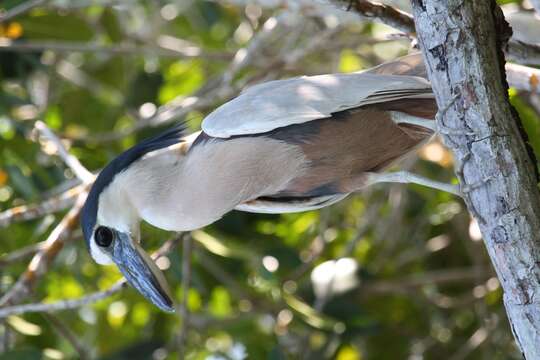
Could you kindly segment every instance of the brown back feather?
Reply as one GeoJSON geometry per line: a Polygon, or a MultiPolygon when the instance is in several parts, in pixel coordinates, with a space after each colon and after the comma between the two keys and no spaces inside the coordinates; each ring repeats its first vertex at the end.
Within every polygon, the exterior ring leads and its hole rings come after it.
{"type": "Polygon", "coordinates": [[[436,107],[434,99],[405,99],[336,113],[330,118],[317,120],[276,130],[267,135],[276,139],[300,146],[308,161],[306,172],[290,183],[278,196],[317,196],[356,191],[362,186],[365,179],[365,173],[380,171],[413,150],[432,135],[431,130],[411,125],[396,125],[390,118],[389,110],[405,112],[412,115],[433,119],[436,113],[436,107]]]}

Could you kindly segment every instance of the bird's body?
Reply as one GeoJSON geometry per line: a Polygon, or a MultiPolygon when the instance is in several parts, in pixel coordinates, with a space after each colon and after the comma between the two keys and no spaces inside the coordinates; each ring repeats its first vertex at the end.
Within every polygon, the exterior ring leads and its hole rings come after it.
{"type": "MultiPolygon", "coordinates": [[[[115,257],[120,256],[108,241],[96,241],[97,237],[103,240],[107,230],[112,229],[112,242],[123,235],[131,247],[137,247],[139,242],[138,227],[141,219],[159,228],[176,231],[197,229],[214,222],[233,209],[256,212],[289,212],[319,208],[333,203],[369,184],[372,174],[378,173],[431,137],[433,133],[433,122],[437,109],[429,83],[418,75],[418,58],[399,61],[364,73],[326,75],[288,79],[254,86],[216,110],[205,119],[200,133],[184,138],[174,130],[144,142],[129,150],[105,168],[91,192],[83,213],[83,229],[93,257],[100,263],[118,262],[115,257]],[[407,123],[401,120],[408,117],[420,120],[407,123]]],[[[162,282],[151,270],[155,285],[141,284],[127,264],[118,264],[122,271],[135,286],[163,308],[168,308],[155,292],[162,282]]]]}
{"type": "MultiPolygon", "coordinates": [[[[149,153],[125,170],[115,181],[116,188],[124,189],[126,200],[119,198],[112,202],[120,204],[128,199],[142,219],[157,227],[176,231],[191,230],[208,225],[235,208],[248,211],[275,212],[301,211],[316,206],[321,207],[335,199],[360,189],[366,182],[366,173],[381,171],[395,160],[407,153],[432,135],[431,131],[409,125],[394,124],[384,107],[372,105],[359,109],[342,111],[329,118],[316,120],[307,124],[296,124],[259,135],[242,135],[224,139],[212,137],[202,131],[193,142],[188,141],[149,153]]],[[[417,104],[431,111],[429,115],[434,116],[433,100],[420,99],[417,104]]]]}

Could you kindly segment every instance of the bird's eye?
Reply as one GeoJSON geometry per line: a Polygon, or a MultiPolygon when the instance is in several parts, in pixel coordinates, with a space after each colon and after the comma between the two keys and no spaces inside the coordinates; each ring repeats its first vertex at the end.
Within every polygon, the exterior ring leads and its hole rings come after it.
{"type": "Polygon", "coordinates": [[[96,243],[101,247],[109,247],[112,242],[114,238],[114,233],[110,228],[102,226],[100,226],[95,230],[95,234],[94,235],[96,243]]]}

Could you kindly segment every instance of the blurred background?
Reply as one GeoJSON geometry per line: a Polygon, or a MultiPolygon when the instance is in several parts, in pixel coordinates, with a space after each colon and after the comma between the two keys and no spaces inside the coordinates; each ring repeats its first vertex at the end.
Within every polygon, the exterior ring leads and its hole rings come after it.
{"type": "MultiPolygon", "coordinates": [[[[0,359],[247,359],[520,359],[505,314],[500,286],[491,266],[477,226],[458,197],[417,186],[377,185],[321,211],[281,215],[264,215],[232,212],[216,224],[190,234],[175,235],[143,225],[144,248],[154,250],[167,243],[157,264],[164,270],[179,304],[186,304],[174,314],[160,312],[130,287],[104,295],[122,277],[115,267],[99,267],[88,255],[77,223],[65,223],[84,186],[58,155],[60,147],[36,129],[35,122],[40,119],[61,139],[61,143],[90,171],[96,172],[121,152],[141,140],[183,120],[196,132],[206,114],[250,85],[279,78],[362,70],[413,51],[410,39],[387,26],[365,21],[326,2],[274,0],[173,1],[155,0],[2,0],[0,4],[0,269],[0,296],[6,296],[22,280],[31,290],[12,299],[11,304],[52,303],[66,299],[87,299],[53,313],[25,312],[0,318],[0,359]],[[62,249],[45,245],[61,231],[62,249]],[[102,300],[83,298],[94,293],[102,300]]],[[[439,181],[454,182],[452,157],[437,138],[398,165],[439,181]]],[[[540,148],[539,97],[510,89],[510,94],[538,155],[540,148]]],[[[540,25],[529,2],[500,0],[515,25],[515,35],[536,43],[540,25]]],[[[408,1],[391,1],[392,5],[407,8],[408,1]]]]}

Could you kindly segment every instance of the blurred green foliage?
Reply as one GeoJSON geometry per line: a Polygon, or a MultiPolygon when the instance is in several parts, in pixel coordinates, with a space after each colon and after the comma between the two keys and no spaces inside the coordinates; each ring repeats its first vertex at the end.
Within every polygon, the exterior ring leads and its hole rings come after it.
{"type": "MultiPolygon", "coordinates": [[[[321,211],[277,216],[233,212],[214,225],[193,234],[192,283],[188,290],[182,283],[182,259],[180,249],[171,251],[166,273],[179,303],[187,290],[192,322],[188,327],[186,357],[190,359],[283,359],[287,358],[386,359],[519,359],[506,319],[499,286],[484,248],[462,202],[450,195],[415,186],[379,186],[321,211]],[[316,295],[310,275],[314,267],[341,256],[354,258],[358,265],[353,285],[346,292],[325,298],[316,295]]],[[[241,5],[242,1],[220,2],[193,1],[179,2],[132,0],[133,1],[51,1],[1,25],[0,41],[44,45],[33,52],[23,48],[1,48],[0,64],[0,210],[41,201],[61,193],[77,182],[63,163],[40,146],[32,130],[35,119],[42,119],[63,138],[70,150],[89,169],[96,172],[124,149],[168,126],[149,127],[111,139],[106,137],[129,129],[159,107],[195,94],[230,70],[231,59],[258,41],[266,42],[250,64],[233,75],[232,85],[297,75],[360,70],[408,52],[408,41],[384,38],[393,31],[385,26],[342,20],[333,14],[304,15],[304,9],[282,6],[241,5]],[[257,37],[274,19],[294,11],[299,13],[276,39],[257,37]],[[324,30],[330,34],[326,42],[286,66],[278,60],[298,49],[305,48],[324,30]],[[174,56],[167,46],[196,47],[201,56],[174,56]]],[[[88,358],[113,359],[176,359],[182,319],[176,314],[161,313],[130,287],[102,302],[48,316],[36,313],[12,317],[1,324],[2,359],[68,359],[81,357],[58,323],[77,339],[88,358]]],[[[74,240],[63,249],[28,301],[51,301],[74,298],[110,287],[121,277],[115,267],[100,267],[90,259],[78,230],[74,240]]],[[[0,227],[0,256],[21,248],[44,240],[65,212],[0,227]]],[[[430,177],[451,182],[453,161],[437,140],[401,165],[430,177]]],[[[536,153],[540,152],[539,119],[527,95],[512,91],[511,98],[521,116],[536,153]]],[[[0,265],[0,293],[8,290],[27,266],[28,259],[0,265]]],[[[144,248],[153,250],[172,235],[146,225],[143,229],[144,248]]],[[[204,116],[224,100],[216,96],[213,105],[189,112],[184,118],[194,132],[204,116]]],[[[24,1],[6,0],[0,6],[9,9],[24,1]]]]}

